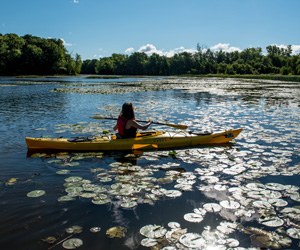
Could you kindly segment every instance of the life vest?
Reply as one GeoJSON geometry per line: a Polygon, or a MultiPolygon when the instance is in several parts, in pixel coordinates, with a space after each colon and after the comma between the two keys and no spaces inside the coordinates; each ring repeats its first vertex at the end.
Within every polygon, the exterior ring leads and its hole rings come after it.
{"type": "Polygon", "coordinates": [[[129,119],[125,117],[120,116],[117,121],[117,126],[119,135],[121,135],[123,139],[128,138],[135,138],[136,136],[137,129],[133,127],[132,127],[128,129],[125,128],[127,122],[131,119],[129,119]]]}
{"type": "Polygon", "coordinates": [[[122,136],[126,135],[125,134],[125,128],[126,124],[129,119],[124,117],[120,116],[117,121],[117,123],[118,133],[122,136]]]}

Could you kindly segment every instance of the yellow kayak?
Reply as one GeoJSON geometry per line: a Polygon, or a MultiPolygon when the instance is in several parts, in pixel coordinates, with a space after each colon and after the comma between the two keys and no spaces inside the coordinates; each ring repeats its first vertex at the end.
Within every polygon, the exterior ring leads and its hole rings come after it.
{"type": "Polygon", "coordinates": [[[49,138],[38,138],[26,137],[26,141],[28,149],[31,150],[50,149],[55,150],[78,151],[94,151],[117,150],[148,149],[154,149],[171,148],[192,146],[210,144],[220,144],[229,142],[239,135],[242,129],[235,129],[223,132],[211,133],[196,134],[188,132],[144,132],[138,133],[136,138],[122,139],[117,139],[115,135],[111,136],[110,135],[90,138],[49,138]]]}

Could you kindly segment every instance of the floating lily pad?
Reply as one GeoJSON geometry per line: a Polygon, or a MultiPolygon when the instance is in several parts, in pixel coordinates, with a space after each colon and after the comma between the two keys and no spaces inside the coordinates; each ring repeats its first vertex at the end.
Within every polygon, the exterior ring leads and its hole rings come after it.
{"type": "Polygon", "coordinates": [[[280,191],[285,190],[285,186],[281,184],[277,183],[269,183],[265,184],[265,187],[269,189],[276,190],[280,191]]]}
{"type": "Polygon", "coordinates": [[[152,238],[146,238],[141,241],[141,245],[147,247],[152,247],[158,244],[157,240],[152,238]]]}
{"type": "Polygon", "coordinates": [[[137,202],[133,201],[129,201],[127,202],[121,203],[121,207],[126,208],[130,208],[134,207],[138,205],[137,202]]]}
{"type": "Polygon", "coordinates": [[[32,158],[41,158],[47,156],[47,154],[43,153],[35,153],[30,156],[32,158]]]}
{"type": "Polygon", "coordinates": [[[276,198],[274,199],[268,199],[268,202],[273,206],[279,207],[283,207],[288,205],[288,202],[285,200],[276,198]]]}
{"type": "Polygon", "coordinates": [[[121,238],[125,237],[125,233],[128,231],[123,227],[117,226],[118,227],[113,227],[107,230],[106,233],[107,234],[109,238],[121,238]]]}
{"type": "Polygon", "coordinates": [[[169,222],[168,225],[171,229],[177,229],[181,227],[179,223],[177,222],[169,222]]]}
{"type": "Polygon", "coordinates": [[[77,176],[73,176],[66,178],[65,181],[68,182],[78,182],[82,180],[84,178],[77,176]]]}
{"type": "Polygon", "coordinates": [[[43,190],[35,190],[33,191],[32,191],[28,193],[27,192],[27,197],[35,198],[43,196],[46,192],[43,190]]]}
{"type": "Polygon", "coordinates": [[[273,227],[279,227],[283,225],[284,223],[284,221],[283,220],[279,218],[274,216],[270,216],[270,217],[261,218],[259,219],[259,223],[260,223],[266,226],[273,227]]]}
{"type": "Polygon", "coordinates": [[[103,177],[98,180],[101,182],[111,182],[112,180],[112,178],[108,177],[103,177]]]}
{"type": "Polygon", "coordinates": [[[93,192],[94,191],[96,193],[100,193],[107,192],[107,189],[105,187],[96,185],[95,184],[93,192]]]}
{"type": "Polygon", "coordinates": [[[70,173],[70,170],[65,169],[61,169],[63,170],[60,170],[55,173],[60,174],[61,174],[61,175],[70,173]]]}
{"type": "Polygon", "coordinates": [[[249,183],[245,186],[249,189],[252,190],[261,191],[265,189],[265,185],[264,185],[260,183],[249,183]]]}
{"type": "Polygon", "coordinates": [[[58,239],[54,238],[56,237],[50,236],[44,239],[41,240],[45,242],[46,242],[51,245],[51,244],[56,243],[54,242],[58,239]]]}
{"type": "Polygon", "coordinates": [[[181,196],[182,194],[183,193],[178,190],[168,190],[165,192],[165,196],[174,198],[177,197],[181,196]]]}
{"type": "Polygon", "coordinates": [[[190,248],[200,249],[206,245],[206,241],[205,240],[201,235],[194,233],[187,233],[183,235],[182,235],[179,240],[181,244],[182,244],[187,247],[190,248]]]}
{"type": "Polygon", "coordinates": [[[225,234],[229,234],[235,232],[236,228],[237,228],[237,224],[233,222],[231,222],[223,221],[223,223],[222,221],[218,227],[217,225],[217,229],[221,232],[225,234]]]}
{"type": "Polygon", "coordinates": [[[199,223],[200,222],[204,219],[202,215],[197,213],[188,213],[184,215],[184,218],[186,221],[199,223]]]}
{"type": "Polygon", "coordinates": [[[58,198],[59,203],[60,202],[71,201],[75,200],[75,198],[71,196],[67,195],[63,196],[62,196],[58,198]]]}
{"type": "Polygon", "coordinates": [[[77,238],[73,238],[69,239],[65,241],[64,241],[62,246],[66,249],[74,249],[78,248],[83,245],[83,241],[81,239],[77,238]]]}
{"type": "Polygon", "coordinates": [[[77,234],[78,234],[82,232],[83,230],[84,229],[80,226],[75,226],[77,225],[73,226],[69,228],[66,229],[66,232],[70,234],[74,234],[72,233],[77,234]]]}
{"type": "Polygon", "coordinates": [[[203,208],[208,212],[217,212],[221,211],[222,208],[223,207],[216,203],[207,203],[203,205],[203,208]]]}
{"type": "Polygon", "coordinates": [[[96,197],[92,200],[92,202],[93,204],[100,205],[106,204],[111,202],[111,199],[110,198],[100,199],[96,197]]]}
{"type": "Polygon", "coordinates": [[[240,203],[236,202],[237,201],[227,200],[223,200],[225,201],[221,201],[220,204],[221,206],[227,209],[238,209],[240,207],[240,203]]]}
{"type": "Polygon", "coordinates": [[[4,183],[8,186],[10,186],[16,184],[18,178],[12,178],[10,179],[4,183]]]}
{"type": "Polygon", "coordinates": [[[286,232],[288,236],[290,236],[292,238],[296,239],[300,239],[300,229],[298,228],[288,228],[286,232]]]}
{"type": "Polygon", "coordinates": [[[160,238],[164,236],[166,234],[167,230],[163,227],[155,225],[149,225],[142,227],[140,230],[140,234],[141,234],[146,237],[151,238],[160,238]]]}
{"type": "Polygon", "coordinates": [[[237,247],[239,245],[239,241],[237,239],[229,238],[225,240],[225,244],[229,247],[234,248],[232,247],[237,247]]]}
{"type": "Polygon", "coordinates": [[[264,201],[258,200],[260,201],[255,201],[253,202],[253,206],[259,208],[271,208],[272,206],[269,202],[265,201],[264,201]]]}
{"type": "Polygon", "coordinates": [[[172,242],[177,242],[179,240],[181,236],[187,233],[187,229],[183,229],[179,228],[179,229],[172,230],[171,233],[170,238],[172,242]]]}
{"type": "Polygon", "coordinates": [[[68,193],[78,193],[79,194],[82,190],[83,192],[83,188],[80,186],[71,186],[67,188],[64,190],[68,193]]]}
{"type": "Polygon", "coordinates": [[[92,193],[84,192],[85,193],[80,193],[79,196],[85,198],[93,198],[97,196],[97,194],[96,193],[92,193]]]}
{"type": "Polygon", "coordinates": [[[90,231],[94,233],[99,232],[101,231],[101,227],[93,227],[89,229],[91,230],[90,231]]]}

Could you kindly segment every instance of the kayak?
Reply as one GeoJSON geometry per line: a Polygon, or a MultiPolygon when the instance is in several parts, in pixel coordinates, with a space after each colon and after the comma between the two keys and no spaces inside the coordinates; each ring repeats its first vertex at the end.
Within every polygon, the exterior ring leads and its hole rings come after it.
{"type": "Polygon", "coordinates": [[[27,146],[29,150],[40,150],[44,149],[74,151],[99,151],[114,150],[155,149],[172,148],[193,146],[211,144],[221,144],[229,142],[238,136],[243,129],[235,129],[222,132],[201,133],[181,132],[145,132],[137,133],[137,138],[119,139],[114,135],[106,135],[95,137],[89,137],[81,138],[83,137],[67,138],[38,138],[26,137],[27,146]]]}

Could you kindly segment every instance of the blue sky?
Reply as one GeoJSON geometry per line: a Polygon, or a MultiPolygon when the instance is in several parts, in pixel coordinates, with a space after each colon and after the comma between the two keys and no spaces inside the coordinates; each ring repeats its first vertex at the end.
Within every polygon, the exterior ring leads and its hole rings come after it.
{"type": "Polygon", "coordinates": [[[260,47],[264,50],[269,45],[275,44],[279,46],[293,45],[294,52],[300,53],[300,34],[299,30],[300,20],[300,0],[164,0],[53,0],[49,1],[43,0],[0,0],[1,11],[0,20],[0,34],[14,33],[20,36],[28,34],[45,38],[52,38],[63,39],[68,50],[73,55],[80,54],[83,60],[109,56],[113,53],[130,54],[137,51],[170,56],[181,51],[195,51],[198,43],[205,48],[210,48],[214,50],[222,49],[226,51],[241,50],[251,47],[260,47]]]}

